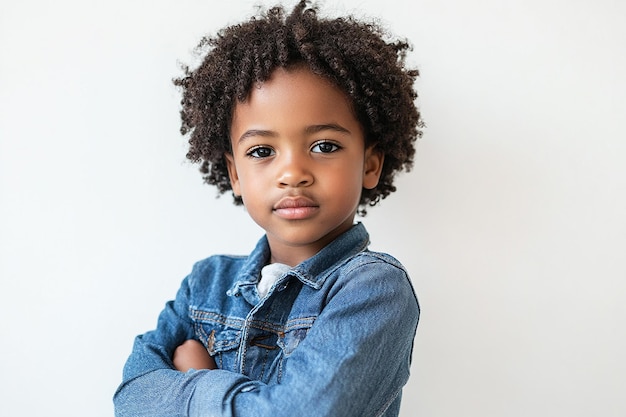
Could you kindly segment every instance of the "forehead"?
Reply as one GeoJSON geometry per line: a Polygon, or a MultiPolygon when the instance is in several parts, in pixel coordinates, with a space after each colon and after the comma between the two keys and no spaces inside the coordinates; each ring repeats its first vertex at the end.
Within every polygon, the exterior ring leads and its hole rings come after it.
{"type": "Polygon", "coordinates": [[[233,114],[232,127],[234,131],[242,125],[259,124],[267,124],[286,127],[290,125],[301,124],[313,124],[330,123],[358,125],[349,97],[341,90],[325,78],[315,74],[305,67],[298,67],[290,69],[279,68],[275,70],[269,79],[253,87],[245,101],[236,103],[233,114]]]}

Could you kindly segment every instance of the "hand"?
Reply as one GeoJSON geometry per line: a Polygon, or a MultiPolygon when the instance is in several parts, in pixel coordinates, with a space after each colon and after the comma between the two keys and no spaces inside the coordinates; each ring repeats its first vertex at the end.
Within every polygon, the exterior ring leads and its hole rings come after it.
{"type": "Polygon", "coordinates": [[[178,371],[186,372],[191,368],[198,370],[201,369],[217,369],[215,361],[209,354],[203,344],[196,340],[190,339],[176,348],[172,359],[175,367],[178,371]]]}

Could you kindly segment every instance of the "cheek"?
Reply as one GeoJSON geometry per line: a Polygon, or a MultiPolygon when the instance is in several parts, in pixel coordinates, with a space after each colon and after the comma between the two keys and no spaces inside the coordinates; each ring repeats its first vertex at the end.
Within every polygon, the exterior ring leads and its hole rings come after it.
{"type": "Polygon", "coordinates": [[[323,174],[327,177],[325,181],[328,187],[336,194],[344,194],[346,199],[353,198],[359,198],[362,190],[363,181],[362,164],[354,163],[345,163],[338,168],[331,171],[327,171],[323,174]]]}
{"type": "Polygon", "coordinates": [[[248,171],[243,175],[240,174],[239,180],[239,184],[240,192],[245,204],[246,200],[253,202],[261,199],[266,192],[268,188],[268,184],[264,183],[263,176],[248,171]]]}

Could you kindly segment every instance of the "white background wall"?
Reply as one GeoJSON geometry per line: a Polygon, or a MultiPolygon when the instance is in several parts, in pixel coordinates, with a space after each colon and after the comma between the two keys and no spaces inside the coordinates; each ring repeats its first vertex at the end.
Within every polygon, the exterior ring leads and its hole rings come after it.
{"type": "MultiPolygon", "coordinates": [[[[343,0],[334,6],[329,0],[323,10],[377,17],[395,33],[408,37],[416,47],[409,61],[421,68],[420,103],[428,128],[418,148],[415,170],[399,178],[399,190],[365,218],[375,248],[395,254],[410,270],[423,310],[414,353],[413,376],[405,391],[402,416],[448,417],[469,416],[626,416],[626,305],[626,219],[626,57],[626,7],[623,2],[604,0],[448,0],[343,0]]],[[[111,398],[135,335],[152,328],[165,301],[172,297],[194,261],[214,253],[247,253],[262,233],[240,208],[232,207],[228,198],[215,199],[215,190],[202,184],[196,167],[185,162],[185,141],[178,134],[178,94],[169,80],[181,74],[176,61],[190,62],[191,50],[201,35],[250,15],[254,1],[28,1],[0,1],[0,371],[0,416],[113,416],[111,398]]]]}

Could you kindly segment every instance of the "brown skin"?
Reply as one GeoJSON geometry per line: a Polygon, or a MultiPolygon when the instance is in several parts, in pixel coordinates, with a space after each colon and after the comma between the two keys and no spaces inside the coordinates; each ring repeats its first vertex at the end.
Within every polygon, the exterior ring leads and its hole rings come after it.
{"type": "Polygon", "coordinates": [[[289,69],[276,69],[268,80],[254,88],[245,102],[238,102],[234,108],[231,129],[232,153],[226,155],[233,192],[242,198],[248,214],[266,232],[272,261],[294,266],[316,254],[334,239],[352,227],[363,190],[377,187],[385,155],[371,147],[366,147],[362,126],[354,114],[349,97],[329,81],[311,72],[307,67],[299,66],[289,69]]]}
{"type": "Polygon", "coordinates": [[[209,354],[203,344],[196,340],[191,339],[186,341],[176,348],[172,359],[175,367],[178,371],[185,372],[192,368],[197,370],[204,369],[212,370],[217,368],[215,361],[209,354]]]}

